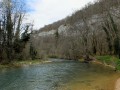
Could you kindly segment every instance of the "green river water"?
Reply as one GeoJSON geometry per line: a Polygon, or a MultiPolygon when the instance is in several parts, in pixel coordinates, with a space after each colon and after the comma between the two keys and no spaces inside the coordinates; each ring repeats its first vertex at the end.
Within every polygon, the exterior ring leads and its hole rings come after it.
{"type": "Polygon", "coordinates": [[[11,68],[1,69],[0,72],[0,90],[113,90],[115,84],[114,82],[120,75],[113,70],[109,68],[99,65],[93,64],[81,63],[77,61],[69,61],[58,59],[51,59],[52,62],[48,63],[41,64],[39,65],[25,66],[18,68],[11,68]]]}

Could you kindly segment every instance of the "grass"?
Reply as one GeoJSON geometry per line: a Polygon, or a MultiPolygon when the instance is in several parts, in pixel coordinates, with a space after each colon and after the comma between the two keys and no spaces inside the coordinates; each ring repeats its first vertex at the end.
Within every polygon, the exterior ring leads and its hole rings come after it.
{"type": "Polygon", "coordinates": [[[98,60],[105,64],[113,66],[117,69],[115,70],[120,70],[120,59],[117,58],[117,57],[109,55],[105,55],[103,56],[95,56],[97,60],[98,60]]]}

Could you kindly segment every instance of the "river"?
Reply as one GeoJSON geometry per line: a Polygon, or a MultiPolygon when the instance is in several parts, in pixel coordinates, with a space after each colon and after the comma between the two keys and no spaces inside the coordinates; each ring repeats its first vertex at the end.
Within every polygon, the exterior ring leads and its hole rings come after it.
{"type": "Polygon", "coordinates": [[[77,61],[70,61],[58,59],[51,59],[52,62],[42,64],[38,65],[25,66],[18,68],[11,68],[1,69],[0,72],[0,90],[113,90],[114,86],[114,80],[116,80],[119,76],[118,74],[111,69],[100,65],[93,64],[81,63],[77,61]]]}

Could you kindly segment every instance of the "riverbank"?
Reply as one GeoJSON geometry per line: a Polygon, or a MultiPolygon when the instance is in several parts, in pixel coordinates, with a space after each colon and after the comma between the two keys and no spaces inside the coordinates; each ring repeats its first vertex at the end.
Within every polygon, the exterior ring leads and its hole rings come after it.
{"type": "MultiPolygon", "coordinates": [[[[120,76],[117,76],[119,77],[112,80],[111,81],[108,85],[108,87],[113,88],[109,90],[120,90],[120,76]],[[113,87],[111,87],[112,85],[113,87]],[[113,86],[113,85],[114,85],[115,86],[113,86]]],[[[107,67],[108,67],[116,71],[116,67],[112,65],[110,65],[106,63],[101,62],[98,60],[93,60],[95,61],[90,62],[94,64],[99,64],[104,66],[107,67]]],[[[115,72],[119,74],[119,71],[115,72]]],[[[112,78],[113,78],[113,77],[112,76],[112,78]]]]}
{"type": "Polygon", "coordinates": [[[114,70],[116,69],[115,66],[110,65],[105,63],[103,63],[97,60],[95,60],[90,63],[94,64],[98,64],[103,66],[108,67],[114,70]]]}
{"type": "MultiPolygon", "coordinates": [[[[116,58],[118,57],[112,56],[106,55],[108,56],[95,56],[96,60],[93,60],[92,63],[103,65],[103,66],[112,68],[114,70],[118,72],[115,72],[119,74],[120,72],[119,73],[120,69],[120,59],[116,58]]],[[[112,81],[114,83],[110,85],[114,85],[114,89],[112,90],[120,90],[120,77],[119,75],[117,76],[119,77],[112,81]]]]}
{"type": "Polygon", "coordinates": [[[5,68],[15,68],[24,66],[35,65],[46,63],[48,63],[52,61],[44,60],[27,60],[25,61],[12,61],[11,63],[7,64],[0,64],[0,69],[5,68]]]}
{"type": "MultiPolygon", "coordinates": [[[[107,55],[105,56],[96,56],[92,57],[92,61],[91,61],[88,63],[102,65],[103,67],[107,67],[112,69],[117,72],[115,73],[117,74],[118,73],[119,75],[120,71],[119,73],[120,68],[120,64],[119,63],[120,59],[116,58],[118,57],[112,56],[107,55]]],[[[112,76],[111,83],[110,81],[106,88],[105,90],[120,90],[120,75],[117,76],[119,77],[116,77],[112,76]]],[[[84,62],[84,59],[81,59],[78,61],[83,62],[84,62]]]]}
{"type": "Polygon", "coordinates": [[[90,56],[90,59],[92,60],[88,61],[84,61],[83,57],[82,59],[79,59],[80,62],[84,62],[87,63],[88,62],[89,63],[102,65],[102,66],[111,68],[118,72],[120,71],[120,59],[119,59],[115,56],[107,55],[103,55],[105,56],[90,56]]]}

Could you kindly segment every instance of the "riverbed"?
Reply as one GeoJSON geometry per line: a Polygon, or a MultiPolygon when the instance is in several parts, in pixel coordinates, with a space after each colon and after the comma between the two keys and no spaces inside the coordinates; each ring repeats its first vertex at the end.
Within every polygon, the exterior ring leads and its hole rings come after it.
{"type": "Polygon", "coordinates": [[[27,65],[22,67],[16,68],[9,68],[1,69],[0,72],[0,90],[114,90],[115,82],[117,78],[119,78],[120,75],[117,73],[112,69],[108,67],[105,67],[101,65],[95,64],[82,63],[78,61],[71,61],[59,59],[50,59],[50,62],[37,65],[27,65]]]}

